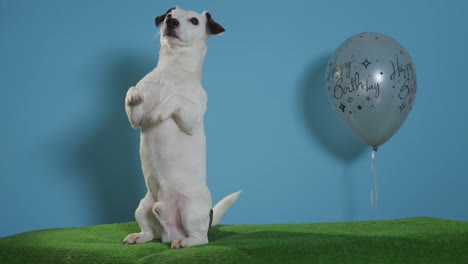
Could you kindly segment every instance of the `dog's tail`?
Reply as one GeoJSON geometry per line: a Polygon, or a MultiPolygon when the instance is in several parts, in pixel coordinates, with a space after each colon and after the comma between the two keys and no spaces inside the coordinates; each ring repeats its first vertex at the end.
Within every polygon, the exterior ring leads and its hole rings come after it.
{"type": "Polygon", "coordinates": [[[211,226],[216,226],[214,225],[220,224],[219,223],[226,212],[229,208],[237,199],[241,191],[238,191],[227,196],[217,203],[213,208],[213,216],[211,224],[211,226]]]}

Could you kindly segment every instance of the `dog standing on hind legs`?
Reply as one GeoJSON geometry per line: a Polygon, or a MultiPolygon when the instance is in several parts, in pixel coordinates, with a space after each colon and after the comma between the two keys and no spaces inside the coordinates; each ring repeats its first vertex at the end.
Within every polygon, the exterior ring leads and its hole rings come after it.
{"type": "Polygon", "coordinates": [[[218,224],[226,211],[237,199],[240,192],[233,193],[224,198],[212,208],[211,194],[206,184],[206,146],[203,119],[207,103],[207,95],[201,84],[202,69],[206,50],[206,41],[210,35],[218,35],[224,32],[224,28],[214,21],[209,12],[198,13],[177,8],[172,8],[163,15],[156,17],[155,22],[160,29],[160,39],[161,45],[157,67],[138,82],[137,86],[129,88],[125,101],[125,107],[130,122],[133,128],[141,128],[140,154],[143,172],[148,191],[135,212],[135,218],[142,232],[130,234],[122,241],[126,244],[137,244],[159,239],[164,243],[172,243],[171,248],[175,249],[208,243],[207,233],[210,226],[218,224]]]}

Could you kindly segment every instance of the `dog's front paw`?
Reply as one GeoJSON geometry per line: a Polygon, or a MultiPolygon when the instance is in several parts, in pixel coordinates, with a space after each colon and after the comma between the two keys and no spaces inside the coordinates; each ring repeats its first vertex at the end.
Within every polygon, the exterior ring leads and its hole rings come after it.
{"type": "Polygon", "coordinates": [[[140,105],[143,101],[143,96],[135,87],[131,87],[128,91],[126,97],[126,105],[134,107],[132,106],[135,106],[140,105]]]}
{"type": "Polygon", "coordinates": [[[133,234],[129,234],[123,241],[123,244],[138,244],[145,243],[153,239],[151,239],[151,238],[146,235],[142,233],[131,233],[133,234]]]}
{"type": "Polygon", "coordinates": [[[151,117],[154,123],[161,123],[171,118],[175,111],[178,109],[179,105],[179,98],[176,96],[172,96],[161,103],[155,107],[151,114],[151,117]]]}
{"type": "Polygon", "coordinates": [[[161,123],[167,120],[172,116],[173,112],[168,109],[164,109],[164,107],[160,107],[154,110],[152,114],[152,118],[155,123],[161,123]]]}

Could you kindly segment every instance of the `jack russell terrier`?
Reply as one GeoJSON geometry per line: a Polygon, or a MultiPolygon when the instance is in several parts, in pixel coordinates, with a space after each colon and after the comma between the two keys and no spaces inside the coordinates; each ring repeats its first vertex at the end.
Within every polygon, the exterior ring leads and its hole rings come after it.
{"type": "Polygon", "coordinates": [[[208,227],[218,224],[227,210],[237,199],[240,192],[236,192],[224,198],[212,208],[211,195],[206,183],[206,145],[203,119],[207,104],[207,95],[201,84],[202,69],[206,52],[206,40],[212,35],[218,35],[224,33],[224,28],[212,19],[211,14],[205,11],[201,14],[177,8],[172,8],[163,15],[156,17],[155,22],[160,29],[160,41],[161,45],[157,67],[149,73],[133,87],[128,90],[125,101],[126,112],[133,128],[141,128],[140,154],[143,172],[148,191],[136,210],[135,217],[142,232],[130,234],[122,241],[126,244],[137,244],[159,239],[164,243],[172,243],[171,248],[175,249],[208,243],[208,227]]]}

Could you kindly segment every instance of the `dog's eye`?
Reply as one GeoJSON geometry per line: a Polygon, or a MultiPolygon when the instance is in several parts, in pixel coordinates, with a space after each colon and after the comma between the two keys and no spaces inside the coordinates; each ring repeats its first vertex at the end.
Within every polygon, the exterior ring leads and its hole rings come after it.
{"type": "Polygon", "coordinates": [[[168,19],[172,18],[172,14],[167,14],[166,17],[168,19]]]}
{"type": "Polygon", "coordinates": [[[198,25],[199,24],[199,20],[196,18],[194,17],[190,19],[190,22],[194,25],[198,25]]]}

